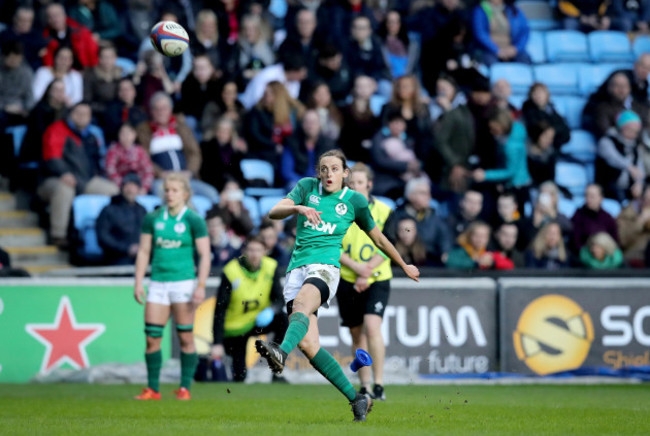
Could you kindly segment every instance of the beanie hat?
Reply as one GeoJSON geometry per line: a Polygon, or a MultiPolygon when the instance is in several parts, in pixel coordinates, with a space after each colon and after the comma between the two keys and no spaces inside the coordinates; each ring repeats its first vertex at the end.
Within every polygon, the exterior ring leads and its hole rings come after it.
{"type": "Polygon", "coordinates": [[[625,110],[618,115],[616,121],[616,126],[619,130],[625,125],[629,123],[636,123],[641,124],[641,120],[638,114],[633,111],[629,110],[625,110]]]}

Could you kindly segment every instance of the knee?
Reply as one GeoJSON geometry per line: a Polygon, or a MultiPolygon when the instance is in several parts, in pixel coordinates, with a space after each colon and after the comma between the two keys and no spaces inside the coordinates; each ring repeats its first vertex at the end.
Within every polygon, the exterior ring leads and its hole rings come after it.
{"type": "Polygon", "coordinates": [[[314,357],[318,351],[320,347],[319,342],[317,338],[314,339],[306,337],[302,339],[298,345],[299,349],[310,359],[314,357]]]}
{"type": "Polygon", "coordinates": [[[184,352],[193,351],[194,349],[194,341],[193,334],[190,332],[184,332],[178,334],[180,346],[181,348],[184,352]]]}
{"type": "Polygon", "coordinates": [[[146,346],[147,352],[153,352],[158,350],[161,348],[161,344],[162,338],[160,337],[156,337],[146,336],[146,346]]]}

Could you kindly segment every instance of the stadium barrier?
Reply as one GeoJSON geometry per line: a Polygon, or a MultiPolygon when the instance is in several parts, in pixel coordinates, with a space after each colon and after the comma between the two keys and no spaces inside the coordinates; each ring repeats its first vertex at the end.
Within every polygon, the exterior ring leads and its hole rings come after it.
{"type": "MultiPolygon", "coordinates": [[[[650,366],[650,280],[641,278],[483,278],[424,278],[419,284],[400,278],[392,280],[392,291],[382,327],[387,346],[386,374],[408,373],[408,383],[438,377],[491,375],[498,371],[522,375],[542,375],[578,369],[598,368],[611,371],[623,368],[650,366]]],[[[0,382],[27,382],[38,374],[46,374],[59,369],[79,369],[110,362],[125,364],[142,363],[144,349],[143,308],[133,300],[133,278],[49,278],[45,279],[10,279],[0,281],[0,382]]],[[[322,345],[346,367],[352,359],[348,329],[340,326],[337,307],[333,304],[329,309],[319,309],[322,345]]],[[[215,298],[210,298],[199,308],[195,328],[198,352],[207,353],[211,339],[211,321],[215,298]]],[[[291,353],[286,369],[297,374],[313,373],[309,364],[299,353],[291,353]]],[[[165,360],[178,353],[169,324],[166,329],[163,344],[165,360]]],[[[212,277],[208,282],[208,295],[213,297],[220,280],[212,277]]],[[[248,364],[264,366],[252,352],[248,364]]]]}

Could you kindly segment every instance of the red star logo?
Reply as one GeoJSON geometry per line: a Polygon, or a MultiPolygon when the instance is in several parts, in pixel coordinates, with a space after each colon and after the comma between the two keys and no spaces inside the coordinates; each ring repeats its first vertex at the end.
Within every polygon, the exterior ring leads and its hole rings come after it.
{"type": "Polygon", "coordinates": [[[27,324],[25,328],[27,332],[44,345],[46,349],[40,372],[45,373],[56,367],[60,366],[66,362],[76,369],[90,367],[85,347],[105,331],[105,324],[81,324],[77,323],[70,300],[67,296],[63,296],[60,301],[55,319],[52,324],[27,324]]]}

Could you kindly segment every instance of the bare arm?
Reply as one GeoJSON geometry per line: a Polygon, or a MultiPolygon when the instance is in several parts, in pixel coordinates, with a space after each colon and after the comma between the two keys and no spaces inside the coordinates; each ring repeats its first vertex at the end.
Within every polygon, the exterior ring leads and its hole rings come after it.
{"type": "Polygon", "coordinates": [[[312,224],[317,225],[322,222],[320,216],[322,212],[316,210],[316,209],[300,205],[295,205],[293,200],[286,198],[279,202],[270,210],[268,215],[270,219],[280,220],[295,214],[299,214],[305,216],[312,224]]]}
{"type": "Polygon", "coordinates": [[[144,304],[144,291],[143,282],[147,267],[149,263],[151,250],[152,238],[151,234],[142,233],[140,236],[140,240],[137,253],[135,267],[135,276],[134,297],[139,304],[144,304]]]}
{"type": "Polygon", "coordinates": [[[419,281],[418,278],[420,274],[418,268],[412,265],[407,265],[391,242],[386,237],[376,225],[371,231],[367,232],[368,236],[370,237],[377,247],[402,268],[408,277],[415,281],[419,281]]]}
{"type": "Polygon", "coordinates": [[[193,302],[196,304],[200,304],[205,297],[205,287],[211,266],[211,256],[209,239],[206,235],[205,237],[196,238],[195,242],[197,251],[199,256],[198,277],[197,285],[193,297],[193,302]]]}

